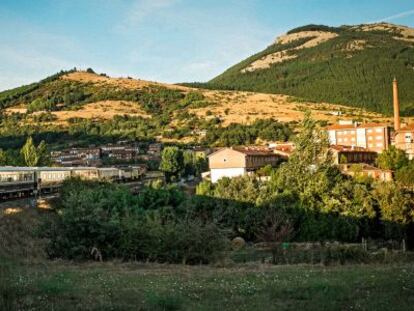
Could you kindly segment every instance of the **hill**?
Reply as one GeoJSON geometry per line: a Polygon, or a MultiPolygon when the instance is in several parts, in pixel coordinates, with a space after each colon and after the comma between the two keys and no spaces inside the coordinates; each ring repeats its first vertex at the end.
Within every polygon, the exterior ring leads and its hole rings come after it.
{"type": "Polygon", "coordinates": [[[339,118],[378,121],[385,120],[382,115],[348,107],[323,103],[313,103],[284,95],[237,91],[223,91],[200,89],[127,78],[111,78],[104,74],[97,74],[92,71],[72,71],[61,72],[36,83],[0,93],[0,148],[19,148],[29,134],[37,140],[43,139],[54,145],[85,145],[118,140],[116,139],[152,140],[156,139],[168,142],[215,144],[254,143],[257,138],[270,139],[273,132],[276,138],[286,139],[286,135],[278,136],[277,129],[289,126],[278,122],[295,122],[301,118],[306,108],[310,108],[315,118],[324,122],[333,123],[339,118]],[[266,128],[273,128],[266,136],[258,134],[266,128]],[[228,130],[231,134],[222,134],[228,130]]]}
{"type": "Polygon", "coordinates": [[[334,27],[310,25],[294,29],[279,38],[264,50],[235,65],[205,84],[192,84],[192,86],[199,86],[214,89],[239,90],[292,95],[310,101],[336,103],[391,115],[392,109],[391,101],[392,95],[391,82],[394,76],[398,78],[400,85],[402,114],[407,116],[414,114],[414,52],[414,29],[403,26],[383,23],[366,25],[334,27]]]}

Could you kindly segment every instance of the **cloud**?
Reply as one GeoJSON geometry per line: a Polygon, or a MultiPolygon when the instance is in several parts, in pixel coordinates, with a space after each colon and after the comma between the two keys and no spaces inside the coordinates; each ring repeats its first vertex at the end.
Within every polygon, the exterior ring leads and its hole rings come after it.
{"type": "Polygon", "coordinates": [[[414,15],[414,9],[412,10],[410,10],[398,13],[398,14],[393,15],[379,19],[378,20],[369,22],[370,23],[376,23],[380,22],[391,21],[397,19],[398,19],[409,16],[414,15]]]}

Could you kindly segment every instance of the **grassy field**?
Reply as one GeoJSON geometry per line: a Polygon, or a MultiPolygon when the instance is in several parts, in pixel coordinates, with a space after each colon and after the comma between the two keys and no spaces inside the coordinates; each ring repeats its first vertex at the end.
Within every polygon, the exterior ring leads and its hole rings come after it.
{"type": "Polygon", "coordinates": [[[251,266],[241,265],[228,268],[173,266],[168,265],[111,263],[95,264],[77,264],[66,262],[49,262],[34,264],[9,264],[2,262],[1,288],[4,310],[245,310],[411,310],[414,303],[414,265],[364,266],[360,265],[327,267],[317,266],[275,266],[255,264],[251,266]]]}
{"type": "Polygon", "coordinates": [[[260,260],[244,264],[227,261],[220,265],[202,266],[167,265],[150,263],[96,262],[79,263],[66,261],[49,261],[44,251],[45,243],[36,236],[37,225],[42,217],[48,217],[48,212],[30,208],[28,199],[0,205],[0,310],[170,310],[411,310],[414,303],[414,264],[406,263],[356,265],[288,265],[278,266],[260,263],[260,260]]]}

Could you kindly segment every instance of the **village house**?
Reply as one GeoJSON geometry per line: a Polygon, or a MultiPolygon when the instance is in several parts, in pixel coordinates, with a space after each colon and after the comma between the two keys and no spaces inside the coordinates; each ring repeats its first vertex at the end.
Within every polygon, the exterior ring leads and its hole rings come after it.
{"type": "Polygon", "coordinates": [[[230,148],[223,148],[213,153],[208,156],[210,172],[210,178],[213,183],[224,177],[233,177],[245,175],[267,165],[276,166],[281,160],[281,156],[275,153],[267,147],[232,147],[230,148]]]}

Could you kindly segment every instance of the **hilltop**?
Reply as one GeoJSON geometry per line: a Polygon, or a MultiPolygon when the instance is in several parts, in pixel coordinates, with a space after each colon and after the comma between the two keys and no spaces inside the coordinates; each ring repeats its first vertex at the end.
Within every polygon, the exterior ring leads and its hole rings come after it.
{"type": "Polygon", "coordinates": [[[268,93],[283,94],[299,97],[308,101],[336,103],[387,114],[392,113],[391,96],[391,82],[394,76],[398,78],[400,85],[402,114],[406,116],[414,114],[414,52],[414,29],[385,23],[335,27],[317,25],[310,25],[297,28],[278,38],[264,50],[240,62],[205,84],[187,84],[214,89],[238,90],[268,93]]]}
{"type": "MultiPolygon", "coordinates": [[[[200,142],[220,144],[220,137],[229,125],[234,132],[241,130],[245,132],[251,127],[256,128],[258,122],[268,119],[286,123],[299,121],[307,107],[311,109],[315,118],[327,123],[336,122],[338,118],[378,121],[384,121],[384,117],[380,114],[328,103],[315,103],[285,95],[238,91],[227,91],[200,89],[177,85],[160,83],[129,78],[112,78],[104,74],[97,74],[91,70],[85,71],[71,70],[57,74],[35,83],[0,93],[0,105],[2,112],[0,135],[0,147],[18,147],[27,135],[37,135],[39,139],[47,139],[51,144],[74,142],[96,143],[100,140],[121,138],[128,139],[174,141],[183,143],[200,142]]],[[[254,142],[256,135],[248,134],[248,142],[254,142]]],[[[231,142],[245,142],[244,139],[226,140],[226,144],[231,142]]],[[[264,122],[260,127],[272,127],[271,123],[264,122]]]]}

